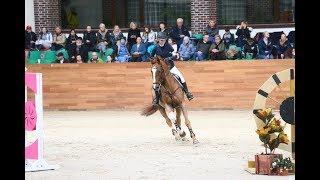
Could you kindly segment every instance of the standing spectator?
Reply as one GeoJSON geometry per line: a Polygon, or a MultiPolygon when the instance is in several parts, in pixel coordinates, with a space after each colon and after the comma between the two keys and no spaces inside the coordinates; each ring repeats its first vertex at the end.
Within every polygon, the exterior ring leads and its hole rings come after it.
{"type": "Polygon", "coordinates": [[[97,52],[92,52],[92,58],[87,62],[90,63],[104,63],[104,61],[100,58],[98,56],[97,52]]]}
{"type": "Polygon", "coordinates": [[[187,36],[186,35],[183,39],[183,43],[180,46],[179,50],[179,54],[180,60],[186,61],[191,59],[192,58],[194,54],[195,48],[191,42],[190,41],[189,37],[187,36]]]}
{"type": "Polygon", "coordinates": [[[250,36],[251,30],[250,32],[248,25],[247,27],[247,22],[243,21],[242,21],[239,27],[238,25],[236,28],[237,29],[236,34],[238,36],[236,40],[236,44],[239,48],[240,46],[242,49],[245,44],[247,39],[251,37],[250,36]]]}
{"type": "Polygon", "coordinates": [[[63,54],[64,53],[60,52],[57,54],[57,58],[56,63],[62,63],[60,64],[65,63],[69,63],[69,61],[65,59],[63,54]]]}
{"type": "Polygon", "coordinates": [[[70,51],[68,51],[69,57],[71,57],[71,61],[74,62],[77,55],[80,55],[81,56],[83,61],[86,62],[87,62],[88,58],[88,50],[86,46],[84,44],[83,46],[82,38],[80,37],[78,37],[75,44],[71,44],[70,47],[70,51]]]}
{"type": "Polygon", "coordinates": [[[51,33],[47,31],[47,28],[43,27],[41,32],[39,33],[38,38],[38,39],[35,44],[36,44],[36,48],[39,50],[45,49],[44,50],[50,49],[53,41],[53,38],[51,33]]]}
{"type": "Polygon", "coordinates": [[[131,53],[132,57],[131,61],[133,62],[137,62],[146,61],[147,57],[146,55],[147,49],[144,43],[142,43],[142,41],[141,37],[137,37],[137,41],[136,44],[133,45],[131,49],[131,53]]]}
{"type": "Polygon", "coordinates": [[[145,31],[143,32],[142,39],[143,42],[146,46],[147,49],[150,45],[155,44],[156,34],[150,27],[150,26],[145,25],[144,27],[145,31]]]}
{"type": "Polygon", "coordinates": [[[182,45],[183,39],[186,36],[190,37],[190,34],[188,30],[183,24],[183,20],[182,18],[178,18],[177,21],[177,26],[173,27],[172,31],[171,32],[170,36],[177,44],[179,50],[181,43],[182,45]]]}
{"type": "Polygon", "coordinates": [[[210,54],[209,53],[210,59],[215,60],[226,60],[225,47],[224,43],[221,39],[220,35],[216,35],[215,38],[215,43],[212,44],[209,50],[210,54]]]}
{"type": "Polygon", "coordinates": [[[204,41],[199,41],[196,48],[195,56],[196,60],[200,60],[200,61],[208,58],[209,53],[209,49],[211,45],[211,42],[209,40],[209,35],[204,35],[203,40],[204,41]]]}
{"type": "Polygon", "coordinates": [[[92,31],[91,26],[87,26],[86,31],[84,34],[83,39],[84,45],[86,46],[89,51],[94,51],[94,47],[96,43],[97,38],[95,33],[93,32],[92,31]]]}
{"type": "Polygon", "coordinates": [[[60,25],[59,27],[58,25],[55,29],[55,33],[53,37],[53,41],[52,46],[53,50],[57,51],[65,47],[66,39],[66,37],[64,33],[62,33],[60,25]]]}
{"type": "Polygon", "coordinates": [[[123,37],[123,40],[122,38],[118,44],[118,46],[117,51],[118,49],[117,56],[115,58],[116,62],[128,62],[130,58],[130,54],[127,48],[126,43],[126,41],[123,37]]]}
{"type": "Polygon", "coordinates": [[[77,55],[76,58],[76,63],[83,63],[83,61],[81,55],[77,55]]]}
{"type": "Polygon", "coordinates": [[[32,27],[31,26],[27,26],[25,32],[25,49],[31,50],[35,49],[35,42],[37,41],[37,37],[35,33],[32,31],[32,27]]]}
{"type": "Polygon", "coordinates": [[[133,45],[134,43],[135,45],[137,37],[141,37],[140,30],[137,28],[137,24],[135,22],[131,22],[130,24],[130,28],[128,32],[127,43],[128,43],[128,47],[129,51],[130,51],[133,45]]]}
{"type": "Polygon", "coordinates": [[[264,32],[263,34],[263,38],[259,40],[258,45],[258,58],[261,59],[271,59],[273,58],[272,53],[272,45],[269,39],[270,36],[268,32],[264,32]]]}
{"type": "Polygon", "coordinates": [[[210,40],[213,44],[214,43],[215,37],[215,36],[219,34],[219,29],[217,28],[216,21],[212,20],[210,20],[208,25],[207,26],[205,30],[206,34],[210,35],[209,36],[209,42],[210,40]]]}
{"type": "Polygon", "coordinates": [[[226,28],[225,30],[225,34],[223,36],[223,41],[226,47],[226,49],[229,49],[229,46],[233,44],[234,44],[234,34],[231,33],[229,28],[226,28]]]}
{"type": "Polygon", "coordinates": [[[98,30],[96,37],[97,35],[97,49],[104,54],[106,53],[106,49],[108,48],[112,48],[112,44],[111,42],[109,32],[108,34],[106,27],[105,29],[105,24],[101,23],[99,26],[99,32],[98,30]]]}
{"type": "Polygon", "coordinates": [[[288,39],[284,33],[282,34],[281,35],[281,39],[280,37],[279,44],[276,46],[277,50],[277,58],[280,59],[284,59],[284,55],[286,51],[290,48],[291,48],[290,44],[288,40],[288,39]]]}
{"type": "MultiPolygon", "coordinates": [[[[117,46],[118,43],[120,43],[121,39],[125,39],[125,38],[118,25],[115,25],[113,30],[110,34],[110,36],[113,47],[117,46]]],[[[116,49],[115,47],[114,49],[116,49]]]]}
{"type": "Polygon", "coordinates": [[[164,32],[166,36],[169,36],[170,32],[169,33],[170,30],[166,28],[166,26],[164,22],[160,22],[159,27],[159,29],[158,34],[160,32],[164,32]]]}
{"type": "Polygon", "coordinates": [[[71,29],[70,32],[70,33],[66,41],[66,46],[65,46],[67,51],[71,51],[72,45],[73,47],[76,43],[76,41],[78,37],[76,34],[75,29],[71,29]]]}
{"type": "Polygon", "coordinates": [[[249,38],[248,40],[247,38],[246,44],[244,46],[244,51],[243,49],[244,54],[244,58],[247,59],[255,59],[257,57],[258,49],[257,44],[255,40],[251,38],[249,38]]]}
{"type": "Polygon", "coordinates": [[[179,56],[178,49],[177,48],[177,44],[171,39],[173,38],[168,38],[168,44],[170,44],[174,50],[172,53],[173,56],[176,56],[176,59],[180,59],[179,56]]]}

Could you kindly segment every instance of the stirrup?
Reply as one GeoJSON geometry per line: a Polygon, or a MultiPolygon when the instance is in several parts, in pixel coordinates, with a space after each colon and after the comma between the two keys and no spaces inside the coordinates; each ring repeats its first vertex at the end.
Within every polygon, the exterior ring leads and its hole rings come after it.
{"type": "Polygon", "coordinates": [[[187,91],[186,95],[189,101],[191,101],[194,97],[192,93],[188,92],[187,91]]]}

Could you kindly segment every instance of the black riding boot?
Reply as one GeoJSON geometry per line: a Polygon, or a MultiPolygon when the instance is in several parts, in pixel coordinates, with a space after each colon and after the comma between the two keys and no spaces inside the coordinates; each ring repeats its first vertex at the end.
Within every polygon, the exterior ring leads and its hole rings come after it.
{"type": "Polygon", "coordinates": [[[184,92],[185,92],[187,97],[189,101],[193,99],[194,98],[193,94],[188,91],[188,88],[186,82],[184,82],[183,84],[182,82],[184,92]]]}
{"type": "Polygon", "coordinates": [[[158,105],[159,104],[160,96],[160,92],[158,90],[154,90],[155,94],[155,97],[152,102],[153,105],[158,105]]]}

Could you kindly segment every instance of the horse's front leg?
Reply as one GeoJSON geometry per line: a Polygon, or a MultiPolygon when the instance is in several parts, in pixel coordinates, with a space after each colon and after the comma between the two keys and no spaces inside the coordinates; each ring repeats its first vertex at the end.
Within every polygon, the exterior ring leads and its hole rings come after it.
{"type": "Polygon", "coordinates": [[[188,128],[190,133],[190,137],[193,139],[193,144],[198,144],[199,142],[196,138],[194,133],[192,129],[191,123],[188,117],[188,114],[186,108],[184,104],[182,104],[181,107],[185,120],[185,124],[188,128]]]}
{"type": "Polygon", "coordinates": [[[179,134],[182,139],[182,140],[186,140],[185,135],[186,137],[186,133],[182,130],[181,125],[181,112],[182,112],[181,108],[176,108],[176,128],[179,134]]]}
{"type": "Polygon", "coordinates": [[[176,140],[180,140],[181,138],[178,132],[181,131],[181,128],[178,126],[176,116],[174,112],[174,109],[168,105],[166,105],[165,108],[166,113],[168,114],[168,118],[169,118],[172,124],[173,124],[175,125],[170,128],[172,128],[172,132],[175,137],[176,140]]]}

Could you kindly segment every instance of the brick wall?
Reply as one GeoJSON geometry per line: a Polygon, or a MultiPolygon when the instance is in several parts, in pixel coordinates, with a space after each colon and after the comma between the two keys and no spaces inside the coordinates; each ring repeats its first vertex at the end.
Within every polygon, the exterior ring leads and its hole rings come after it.
{"type": "Polygon", "coordinates": [[[56,26],[61,25],[61,0],[34,0],[34,6],[35,26],[35,31],[38,32],[39,32],[39,28],[46,27],[49,31],[53,31],[56,26]]]}
{"type": "Polygon", "coordinates": [[[216,0],[191,0],[191,31],[194,32],[199,33],[203,33],[205,32],[205,28],[208,24],[208,21],[212,19],[218,20],[217,19],[217,4],[216,0]]]}

